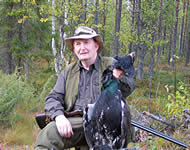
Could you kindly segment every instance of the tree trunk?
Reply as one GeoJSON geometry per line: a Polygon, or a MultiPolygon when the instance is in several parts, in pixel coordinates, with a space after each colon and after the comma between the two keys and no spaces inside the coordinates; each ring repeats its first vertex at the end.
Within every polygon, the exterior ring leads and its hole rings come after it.
{"type": "Polygon", "coordinates": [[[67,66],[68,64],[68,63],[64,56],[65,48],[65,43],[64,38],[66,37],[66,33],[64,31],[65,24],[66,25],[68,24],[66,16],[67,16],[66,11],[66,7],[65,0],[63,0],[65,1],[60,3],[60,7],[61,9],[63,8],[65,9],[61,11],[63,11],[63,16],[60,16],[59,19],[59,23],[60,29],[59,28],[60,42],[61,43],[60,48],[57,54],[57,58],[58,62],[59,71],[61,71],[63,66],[63,63],[64,61],[67,66]]]}
{"type": "Polygon", "coordinates": [[[85,0],[84,9],[85,9],[84,16],[84,21],[86,21],[87,17],[87,0],[85,0]]]}
{"type": "MultiPolygon", "coordinates": [[[[25,81],[28,77],[29,69],[29,60],[27,56],[29,55],[25,54],[27,55],[24,59],[24,73],[25,81]]],[[[29,22],[25,22],[24,24],[23,22],[23,30],[24,28],[23,33],[24,37],[23,35],[23,41],[24,45],[27,45],[28,41],[27,40],[27,35],[28,29],[27,28],[27,24],[31,24],[29,22]]]]}
{"type": "Polygon", "coordinates": [[[160,54],[160,47],[161,33],[162,19],[161,13],[162,5],[162,0],[160,0],[160,11],[158,21],[158,39],[156,39],[160,42],[159,43],[157,47],[157,57],[156,62],[160,61],[159,60],[160,54]]]}
{"type": "Polygon", "coordinates": [[[183,43],[182,45],[183,39],[183,31],[184,27],[183,29],[184,25],[184,18],[185,12],[186,0],[184,0],[183,5],[183,13],[181,26],[180,30],[179,41],[178,56],[181,56],[182,54],[182,47],[183,43]]]}
{"type": "Polygon", "coordinates": [[[139,56],[138,63],[137,72],[136,79],[138,80],[142,80],[144,76],[143,70],[144,64],[144,58],[146,54],[146,52],[144,48],[143,49],[144,46],[139,45],[138,49],[139,51],[139,56]]]}
{"type": "MultiPolygon", "coordinates": [[[[139,0],[134,0],[134,29],[138,36],[138,41],[139,39],[139,29],[140,19],[139,21],[140,17],[140,13],[139,4],[139,0]]],[[[138,48],[138,44],[136,41],[133,45],[133,51],[135,51],[136,57],[137,59],[139,56],[138,48]]],[[[135,38],[136,40],[136,37],[135,38]]]]}
{"type": "Polygon", "coordinates": [[[115,28],[114,43],[114,55],[118,55],[119,45],[119,38],[120,26],[121,18],[122,4],[122,0],[116,0],[116,8],[115,23],[115,28]]]}
{"type": "Polygon", "coordinates": [[[144,60],[146,53],[146,49],[145,44],[143,45],[141,40],[140,38],[142,27],[143,29],[141,22],[143,22],[139,19],[141,19],[140,15],[141,17],[141,0],[137,0],[138,8],[137,13],[138,11],[137,18],[137,31],[138,41],[137,45],[138,44],[137,46],[139,54],[138,61],[137,72],[136,79],[138,80],[142,80],[144,75],[143,70],[144,64],[144,60]]]}
{"type": "Polygon", "coordinates": [[[179,0],[176,0],[176,19],[174,28],[174,32],[173,43],[172,56],[171,55],[172,59],[171,67],[174,68],[175,62],[176,47],[177,35],[178,20],[178,16],[179,6],[179,0]]]}
{"type": "MultiPolygon", "coordinates": [[[[56,38],[52,37],[52,52],[54,57],[55,69],[56,75],[59,71],[58,62],[57,56],[57,53],[55,39],[56,38]]],[[[52,17],[52,35],[55,36],[56,30],[55,20],[55,16],[53,14],[52,17]]],[[[52,0],[52,8],[54,11],[55,4],[55,0],[52,0]]]]}
{"type": "Polygon", "coordinates": [[[27,56],[24,61],[24,75],[25,81],[27,79],[29,70],[28,61],[27,56]]]}
{"type": "MultiPolygon", "coordinates": [[[[79,6],[80,4],[80,10],[82,11],[78,11],[78,17],[79,15],[78,24],[79,24],[83,23],[85,19],[85,14],[84,16],[85,11],[83,11],[83,0],[80,0],[79,6]]],[[[78,3],[78,2],[77,1],[77,3],[78,3]]]]}
{"type": "Polygon", "coordinates": [[[66,9],[67,11],[67,4],[66,0],[64,0],[64,24],[67,25],[68,25],[68,23],[67,19],[68,15],[66,9]]]}
{"type": "Polygon", "coordinates": [[[187,29],[188,31],[187,27],[189,22],[188,17],[189,13],[188,15],[189,9],[189,0],[187,0],[187,6],[186,4],[187,8],[186,6],[186,12],[185,23],[184,32],[184,36],[182,37],[184,37],[182,49],[184,50],[184,54],[188,53],[186,52],[188,51],[185,51],[187,49],[185,44],[186,42],[187,37],[186,34],[188,32],[187,29]]]}
{"type": "Polygon", "coordinates": [[[12,36],[12,35],[11,31],[8,31],[8,41],[7,45],[6,58],[6,72],[7,74],[11,74],[12,72],[12,52],[10,52],[10,47],[11,49],[10,43],[12,36]]]}
{"type": "MultiPolygon", "coordinates": [[[[131,19],[132,17],[131,22],[131,36],[134,31],[133,28],[135,16],[135,0],[132,0],[132,14],[131,19]]],[[[130,42],[129,47],[129,53],[133,51],[133,44],[134,43],[130,42]]]]}
{"type": "MultiPolygon", "coordinates": [[[[154,60],[154,52],[155,54],[154,49],[155,48],[151,49],[150,53],[150,57],[149,72],[149,97],[148,108],[148,112],[150,112],[151,104],[151,97],[152,93],[151,95],[152,91],[151,93],[152,85],[152,80],[153,74],[154,60]]],[[[154,35],[152,35],[152,38],[154,38],[154,35]]]]}
{"type": "Polygon", "coordinates": [[[65,52],[65,46],[64,37],[65,39],[64,25],[61,25],[60,28],[60,32],[59,30],[60,34],[61,46],[58,58],[60,59],[58,59],[59,63],[59,71],[61,71],[63,66],[63,61],[64,63],[65,61],[66,67],[69,63],[64,56],[65,52]]]}
{"type": "MultiPolygon", "coordinates": [[[[150,51],[150,56],[149,71],[149,97],[148,108],[148,112],[150,112],[151,104],[151,99],[152,91],[151,93],[152,87],[152,82],[153,72],[154,62],[154,58],[155,48],[153,47],[150,51]]],[[[154,31],[152,34],[151,44],[152,43],[153,44],[154,43],[155,33],[154,31]]],[[[149,4],[150,6],[150,10],[152,7],[152,0],[150,0],[149,4]]],[[[155,23],[154,20],[153,22],[152,20],[152,27],[155,23]]]]}
{"type": "Polygon", "coordinates": [[[188,66],[190,57],[190,26],[189,24],[188,38],[187,42],[185,43],[187,43],[186,50],[187,54],[186,52],[185,64],[186,68],[188,66]]]}
{"type": "MultiPolygon", "coordinates": [[[[97,27],[98,23],[98,12],[99,0],[95,0],[95,12],[94,19],[94,23],[97,27]]],[[[95,30],[98,34],[98,30],[96,26],[95,30]]]]}
{"type": "MultiPolygon", "coordinates": [[[[22,51],[21,46],[17,53],[18,59],[18,70],[16,71],[21,72],[22,64],[22,51]]],[[[19,23],[21,24],[18,24],[18,38],[20,42],[21,45],[23,42],[23,33],[22,29],[23,27],[23,23],[19,23]]],[[[23,1],[21,0],[20,3],[20,8],[22,8],[22,5],[23,1]]]]}
{"type": "MultiPolygon", "coordinates": [[[[164,27],[163,40],[166,41],[167,38],[166,33],[166,29],[167,31],[166,24],[164,27]]],[[[166,47],[166,44],[164,43],[162,47],[162,55],[164,55],[166,47]]]]}
{"type": "MultiPolygon", "coordinates": [[[[12,52],[10,52],[12,37],[13,35],[12,28],[13,30],[12,26],[13,18],[12,16],[8,16],[8,27],[9,29],[7,33],[7,44],[6,59],[6,72],[7,74],[11,74],[12,72],[12,52]]],[[[10,13],[13,7],[13,3],[9,5],[10,13]]]]}
{"type": "MultiPolygon", "coordinates": [[[[188,34],[187,34],[187,40],[186,40],[187,42],[186,42],[186,58],[185,58],[185,66],[188,66],[189,60],[190,59],[190,22],[188,22],[188,34]]],[[[189,20],[190,20],[190,15],[189,15],[189,20]]],[[[188,5],[190,10],[190,6],[188,5]]],[[[189,4],[189,3],[188,3],[189,4]]]]}
{"type": "MultiPolygon", "coordinates": [[[[170,30],[169,39],[168,52],[168,65],[170,65],[171,53],[172,45],[173,37],[172,39],[173,35],[173,21],[170,26],[170,30]]],[[[172,15],[173,17],[173,13],[172,11],[172,15]]]]}
{"type": "MultiPolygon", "coordinates": [[[[67,66],[69,62],[68,62],[64,56],[65,50],[65,44],[64,39],[66,35],[66,32],[65,34],[64,29],[65,25],[68,25],[66,9],[67,9],[66,6],[66,1],[64,0],[64,1],[60,3],[60,7],[61,9],[64,8],[63,15],[58,18],[59,33],[60,37],[60,43],[61,43],[58,47],[60,46],[60,49],[59,47],[57,51],[56,44],[56,42],[54,37],[52,37],[52,50],[54,58],[55,68],[55,70],[56,74],[60,72],[62,70],[63,66],[63,62],[65,62],[66,67],[67,66]]],[[[52,35],[54,36],[56,34],[56,30],[55,17],[56,16],[52,15],[52,35]]],[[[55,4],[55,0],[52,0],[52,8],[54,11],[55,4]]]]}
{"type": "MultiPolygon", "coordinates": [[[[17,71],[20,72],[21,72],[21,69],[22,65],[21,62],[22,64],[21,60],[22,62],[22,57],[21,56],[23,55],[21,55],[22,51],[20,48],[17,53],[18,59],[18,67],[17,71]]],[[[21,44],[23,42],[23,38],[22,29],[22,23],[21,23],[17,26],[19,26],[18,29],[18,38],[21,44]]]]}
{"type": "MultiPolygon", "coordinates": [[[[103,28],[102,33],[102,38],[104,42],[105,40],[105,30],[106,16],[106,0],[103,0],[104,4],[103,5],[103,25],[102,30],[103,28]]],[[[104,55],[104,48],[101,53],[102,55],[103,57],[104,55]]]]}

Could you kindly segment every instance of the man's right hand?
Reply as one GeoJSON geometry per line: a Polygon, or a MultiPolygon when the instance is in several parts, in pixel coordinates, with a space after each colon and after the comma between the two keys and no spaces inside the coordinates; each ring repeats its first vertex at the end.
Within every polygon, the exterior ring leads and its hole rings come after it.
{"type": "Polygon", "coordinates": [[[57,128],[60,135],[64,137],[69,138],[72,136],[73,136],[73,132],[72,127],[68,119],[63,115],[60,115],[55,118],[57,128]]]}

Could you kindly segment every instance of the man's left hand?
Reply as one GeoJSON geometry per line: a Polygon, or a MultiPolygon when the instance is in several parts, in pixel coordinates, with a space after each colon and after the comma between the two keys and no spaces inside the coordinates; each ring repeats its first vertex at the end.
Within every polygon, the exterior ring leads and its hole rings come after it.
{"type": "Polygon", "coordinates": [[[124,71],[123,70],[114,68],[113,71],[113,76],[118,79],[121,79],[124,73],[124,71]]]}

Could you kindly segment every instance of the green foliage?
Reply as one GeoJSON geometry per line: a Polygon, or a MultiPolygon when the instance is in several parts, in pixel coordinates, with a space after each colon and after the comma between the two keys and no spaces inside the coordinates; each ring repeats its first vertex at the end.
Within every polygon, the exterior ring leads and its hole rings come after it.
{"type": "MultiPolygon", "coordinates": [[[[49,50],[50,32],[49,28],[51,24],[48,22],[40,22],[39,5],[35,3],[35,0],[34,1],[30,1],[22,0],[24,1],[16,0],[12,0],[8,1],[4,2],[6,3],[2,3],[0,10],[1,24],[0,22],[1,28],[0,32],[2,36],[0,37],[1,45],[8,48],[5,50],[11,52],[12,56],[13,63],[17,66],[22,67],[19,65],[23,65],[25,61],[26,62],[30,65],[31,65],[29,60],[31,55],[36,55],[36,53],[40,54],[41,57],[45,55],[47,50],[49,50]],[[9,44],[9,47],[6,45],[9,44]]],[[[36,2],[40,3],[41,0],[36,2]]],[[[47,16],[42,16],[45,17],[47,16]]],[[[5,60],[8,61],[10,60],[5,60]]]]}
{"type": "Polygon", "coordinates": [[[182,112],[185,108],[188,109],[190,108],[190,101],[189,103],[190,97],[190,92],[189,94],[190,89],[190,85],[186,83],[182,82],[179,82],[178,85],[176,93],[175,94],[174,88],[174,86],[172,85],[170,86],[166,85],[166,87],[168,94],[168,99],[169,103],[167,105],[168,110],[167,110],[170,115],[175,115],[180,118],[182,113],[182,112]],[[172,92],[173,90],[174,92],[172,92]]]}
{"type": "MultiPolygon", "coordinates": [[[[13,113],[13,111],[17,108],[18,104],[27,103],[25,102],[29,103],[32,100],[34,96],[33,91],[34,93],[34,88],[30,85],[26,83],[26,82],[21,79],[23,78],[19,76],[15,73],[11,75],[7,75],[0,73],[0,123],[6,123],[10,124],[14,121],[10,118],[18,117],[15,116],[19,115],[17,113],[13,113]]],[[[18,118],[20,118],[19,116],[18,118]]],[[[15,119],[14,120],[15,122],[15,119]]]]}
{"type": "Polygon", "coordinates": [[[45,97],[49,94],[50,90],[52,89],[55,84],[56,79],[54,75],[51,75],[47,80],[43,86],[42,91],[40,95],[40,100],[43,101],[44,101],[45,97]]]}

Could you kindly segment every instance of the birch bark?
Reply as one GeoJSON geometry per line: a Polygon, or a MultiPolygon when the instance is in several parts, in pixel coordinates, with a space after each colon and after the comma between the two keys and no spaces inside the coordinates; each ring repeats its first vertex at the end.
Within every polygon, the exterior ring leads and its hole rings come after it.
{"type": "MultiPolygon", "coordinates": [[[[54,58],[54,62],[55,70],[56,74],[57,74],[59,70],[58,67],[57,51],[56,49],[55,36],[54,38],[56,31],[55,17],[52,13],[52,36],[53,34],[52,41],[52,51],[54,58]]],[[[55,8],[55,0],[52,0],[52,10],[56,9],[55,8]]]]}

